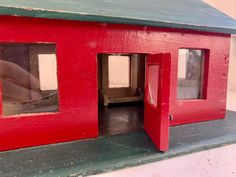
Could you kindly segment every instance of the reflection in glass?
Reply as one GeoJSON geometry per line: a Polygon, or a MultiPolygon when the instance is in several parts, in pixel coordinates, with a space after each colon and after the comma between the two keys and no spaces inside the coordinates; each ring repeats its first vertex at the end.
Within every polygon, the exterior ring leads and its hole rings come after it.
{"type": "Polygon", "coordinates": [[[157,107],[158,93],[158,77],[159,79],[158,72],[158,65],[149,65],[148,68],[148,99],[149,103],[155,107],[157,107]]]}
{"type": "Polygon", "coordinates": [[[184,49],[180,49],[179,51],[178,66],[178,91],[177,98],[180,99],[201,99],[202,97],[202,91],[203,73],[204,55],[204,51],[202,50],[184,49]]]}
{"type": "Polygon", "coordinates": [[[58,111],[58,94],[57,87],[56,64],[56,59],[55,46],[51,44],[0,44],[0,81],[2,84],[2,114],[6,116],[27,113],[52,112],[58,111]]]}

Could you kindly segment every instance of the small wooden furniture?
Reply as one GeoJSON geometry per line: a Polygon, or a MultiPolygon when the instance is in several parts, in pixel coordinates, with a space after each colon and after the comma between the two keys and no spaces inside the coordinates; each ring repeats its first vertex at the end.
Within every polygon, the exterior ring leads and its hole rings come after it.
{"type": "MultiPolygon", "coordinates": [[[[145,55],[138,54],[128,55],[130,59],[130,71],[129,75],[130,79],[130,83],[128,87],[124,87],[110,88],[109,85],[109,76],[108,71],[109,69],[108,64],[109,58],[112,54],[102,54],[98,56],[99,60],[98,68],[99,74],[99,101],[101,105],[106,106],[113,103],[123,103],[128,102],[143,101],[144,95],[144,89],[145,67],[145,55]]],[[[121,71],[122,73],[122,69],[121,67],[121,71]]]]}

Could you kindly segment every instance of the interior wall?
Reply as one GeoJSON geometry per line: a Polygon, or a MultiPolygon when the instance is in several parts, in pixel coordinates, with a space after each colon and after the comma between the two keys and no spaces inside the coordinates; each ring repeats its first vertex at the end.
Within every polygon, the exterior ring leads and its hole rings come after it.
{"type": "Polygon", "coordinates": [[[104,106],[108,106],[108,104],[113,103],[121,103],[139,101],[143,101],[144,89],[145,63],[145,55],[139,54],[114,55],[106,54],[102,54],[98,56],[99,60],[98,74],[99,82],[98,81],[99,89],[99,103],[104,106]]]}
{"type": "MultiPolygon", "coordinates": [[[[236,69],[235,71],[236,65],[236,35],[233,35],[231,39],[230,56],[229,73],[228,87],[228,91],[235,92],[236,90],[236,78],[235,80],[236,73],[236,69]]],[[[236,19],[236,0],[227,0],[227,2],[223,2],[222,0],[202,0],[204,1],[211,5],[219,10],[235,19],[236,19]]]]}

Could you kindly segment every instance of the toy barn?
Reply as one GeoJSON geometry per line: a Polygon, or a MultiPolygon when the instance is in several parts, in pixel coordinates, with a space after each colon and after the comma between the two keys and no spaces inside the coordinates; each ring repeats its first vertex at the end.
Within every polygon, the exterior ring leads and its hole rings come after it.
{"type": "Polygon", "coordinates": [[[199,0],[192,1],[184,0],[176,1],[168,0],[164,1],[154,0],[142,1],[138,0],[126,1],[103,0],[97,1],[90,0],[82,1],[70,0],[64,1],[28,0],[1,0],[0,5],[0,145],[1,151],[33,146],[85,139],[132,131],[143,128],[156,146],[161,151],[168,151],[169,127],[179,125],[225,118],[226,102],[227,78],[230,41],[231,34],[236,34],[236,22],[228,16],[199,0]]]}

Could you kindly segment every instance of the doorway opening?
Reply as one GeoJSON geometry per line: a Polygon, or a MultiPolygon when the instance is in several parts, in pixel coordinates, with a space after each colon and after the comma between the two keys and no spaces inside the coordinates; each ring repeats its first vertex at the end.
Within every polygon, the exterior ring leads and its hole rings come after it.
{"type": "Polygon", "coordinates": [[[145,60],[146,56],[143,54],[98,54],[98,98],[99,116],[98,114],[99,122],[99,135],[103,136],[121,133],[128,132],[136,130],[143,128],[144,120],[144,100],[145,68],[145,60]]]}

